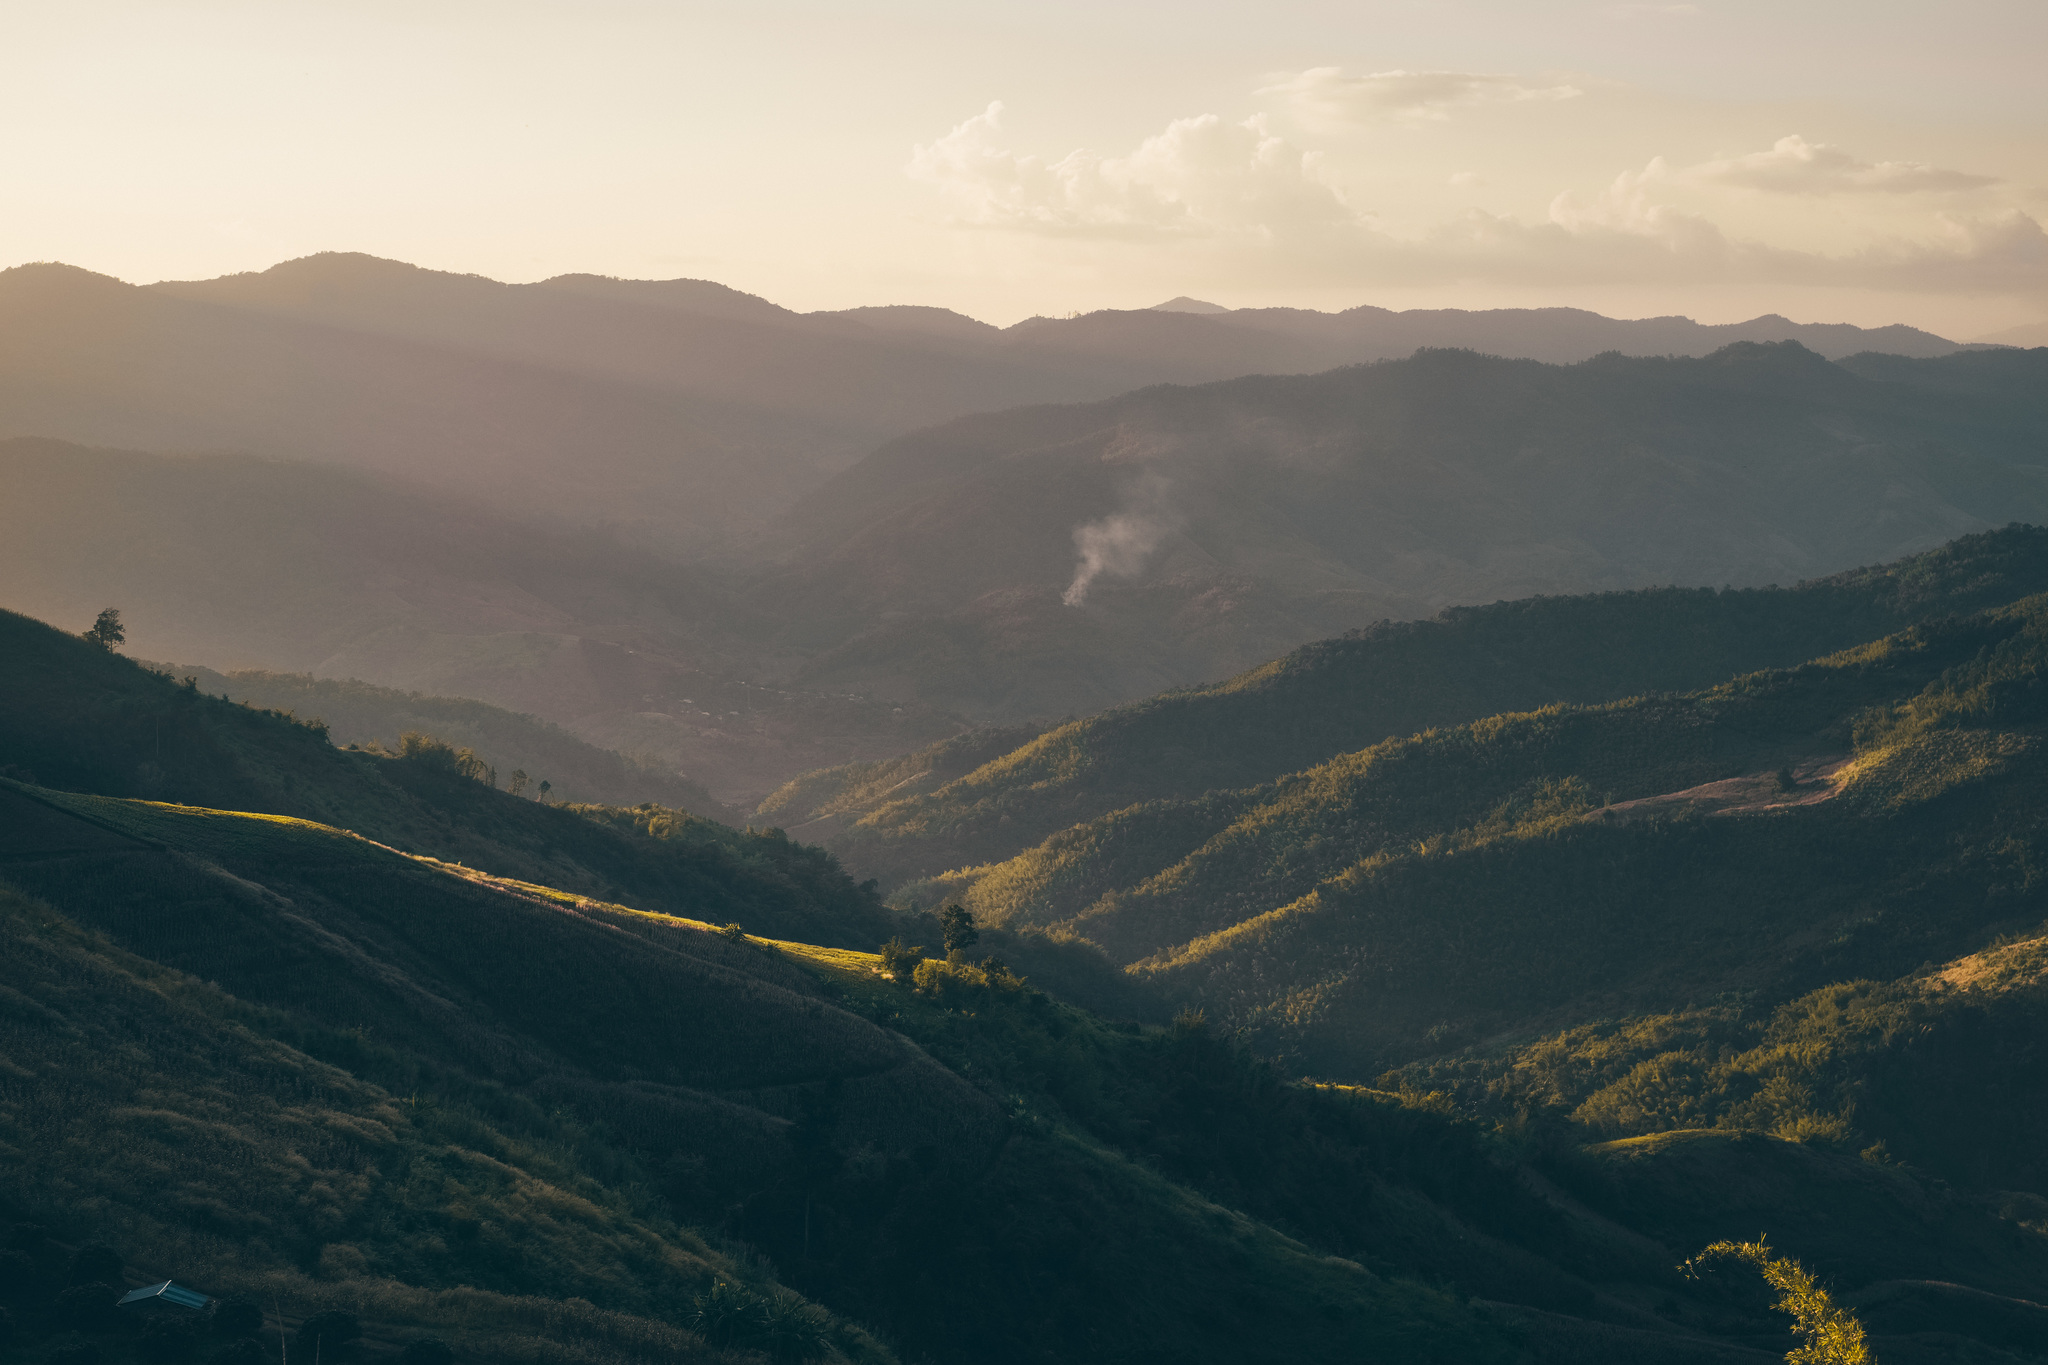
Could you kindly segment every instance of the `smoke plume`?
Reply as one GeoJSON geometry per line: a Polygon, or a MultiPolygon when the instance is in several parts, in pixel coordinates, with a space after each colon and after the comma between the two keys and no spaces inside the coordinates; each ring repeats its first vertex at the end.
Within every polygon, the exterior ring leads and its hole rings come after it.
{"type": "MultiPolygon", "coordinates": [[[[1158,511],[1124,511],[1079,527],[1072,533],[1079,559],[1073,580],[1062,597],[1067,606],[1083,606],[1092,582],[1103,573],[1125,578],[1139,573],[1145,561],[1173,528],[1172,519],[1158,511]]],[[[1161,490],[1156,487],[1147,490],[1145,501],[1156,503],[1161,490]]]]}

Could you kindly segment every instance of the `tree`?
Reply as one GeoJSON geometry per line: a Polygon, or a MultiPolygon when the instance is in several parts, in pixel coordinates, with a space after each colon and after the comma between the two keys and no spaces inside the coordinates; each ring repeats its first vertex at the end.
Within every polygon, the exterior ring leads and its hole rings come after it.
{"type": "Polygon", "coordinates": [[[880,945],[879,952],[883,972],[901,984],[907,985],[911,984],[916,967],[923,959],[924,947],[907,945],[899,935],[880,945]]]}
{"type": "Polygon", "coordinates": [[[516,769],[511,773],[508,785],[508,792],[515,797],[522,795],[530,780],[529,775],[522,769],[516,769]]]}
{"type": "Polygon", "coordinates": [[[1790,1257],[1774,1257],[1763,1237],[1752,1243],[1722,1241],[1712,1244],[1683,1266],[1688,1275],[1696,1275],[1699,1265],[1713,1259],[1735,1259],[1754,1265],[1780,1297],[1773,1307],[1793,1317],[1792,1330],[1804,1337],[1804,1344],[1785,1355],[1789,1365],[1868,1365],[1871,1357],[1863,1325],[1850,1312],[1835,1305],[1810,1272],[1790,1257]]]}
{"type": "Polygon", "coordinates": [[[118,645],[125,641],[125,630],[121,623],[118,610],[111,606],[100,611],[93,625],[81,633],[81,638],[111,652],[118,645]]]}
{"type": "Polygon", "coordinates": [[[978,942],[979,934],[975,926],[972,914],[963,906],[957,903],[951,903],[942,908],[938,917],[948,958],[954,959],[978,942]]]}

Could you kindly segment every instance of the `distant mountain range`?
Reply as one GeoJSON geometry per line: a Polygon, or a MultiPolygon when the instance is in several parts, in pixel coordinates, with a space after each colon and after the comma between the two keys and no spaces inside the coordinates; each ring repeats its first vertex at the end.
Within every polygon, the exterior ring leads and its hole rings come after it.
{"type": "Polygon", "coordinates": [[[1156,387],[1093,405],[1030,408],[963,419],[888,444],[803,501],[785,520],[800,550],[742,590],[749,616],[809,659],[795,675],[804,685],[907,696],[993,722],[1094,711],[1123,698],[1231,674],[1312,638],[1460,603],[1635,586],[1787,583],[1883,560],[2010,520],[2048,520],[2048,351],[1987,351],[1922,360],[1860,355],[1834,364],[1796,343],[1737,343],[1698,360],[1605,356],[1565,366],[1444,351],[1302,377],[1251,377],[1195,387],[1156,387]]]}
{"type": "Polygon", "coordinates": [[[1915,329],[1801,325],[1775,317],[1705,328],[1680,317],[1622,322],[1575,310],[1434,311],[1103,312],[996,328],[941,309],[891,306],[802,315],[709,281],[630,281],[578,275],[515,286],[360,255],[325,253],[256,273],[140,287],[64,265],[27,265],[0,273],[0,434],[169,451],[224,450],[329,462],[447,488],[517,515],[617,528],[671,557],[738,549],[792,501],[881,442],[958,415],[1031,403],[1089,401],[1158,382],[1199,383],[1251,373],[1307,373],[1443,345],[1564,363],[1614,349],[1629,354],[1702,354],[1734,340],[1796,340],[1831,358],[1869,349],[1926,357],[1955,351],[1955,344],[1915,329]]]}
{"type": "Polygon", "coordinates": [[[777,562],[678,563],[609,535],[511,517],[460,495],[300,460],[124,454],[30,439],[0,445],[0,578],[15,609],[81,625],[108,603],[127,609],[143,655],[319,675],[485,701],[554,720],[601,747],[660,756],[729,804],[752,803],[799,772],[904,753],[973,723],[1044,721],[1235,673],[1317,638],[1462,602],[1651,585],[1785,584],[1896,556],[2009,521],[2048,521],[2048,351],[1987,350],[1929,359],[1860,355],[1834,364],[1795,343],[1740,343],[1701,359],[1600,358],[1565,366],[1444,351],[1313,375],[1156,387],[1095,404],[1029,407],[961,419],[884,444],[770,523],[789,550],[777,562]]]}

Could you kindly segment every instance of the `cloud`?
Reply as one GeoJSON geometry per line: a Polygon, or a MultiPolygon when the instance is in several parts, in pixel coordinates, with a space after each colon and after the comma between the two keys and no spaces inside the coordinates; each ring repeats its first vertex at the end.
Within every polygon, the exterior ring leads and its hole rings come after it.
{"type": "Polygon", "coordinates": [[[1700,16],[1701,12],[1699,5],[1688,3],[1619,3],[1609,5],[1604,12],[1609,18],[1625,20],[1646,17],[1673,17],[1688,18],[1700,16]]]}
{"type": "Polygon", "coordinates": [[[1259,93],[1281,95],[1305,124],[1326,129],[1388,120],[1409,122],[1447,119],[1453,107],[1483,103],[1568,100],[1582,94],[1578,87],[1562,84],[1532,84],[1517,76],[1440,71],[1395,70],[1353,75],[1335,66],[1307,69],[1280,83],[1263,88],[1259,93]]]}
{"type": "MultiPolygon", "coordinates": [[[[1743,175],[1799,193],[1886,192],[1981,183],[1982,179],[1903,162],[1863,162],[1837,149],[1792,138],[1757,156],[1676,169],[1660,158],[1617,176],[1597,194],[1560,193],[1536,219],[1468,210],[1400,236],[1385,230],[1328,181],[1316,154],[1273,134],[1259,118],[1231,124],[1211,115],[1175,120],[1124,156],[1075,151],[1053,161],[1012,149],[1004,136],[1000,103],[916,150],[906,170],[944,194],[956,225],[1058,238],[1121,240],[1174,255],[1184,268],[1223,272],[1242,284],[1342,287],[1486,283],[1510,286],[1776,284],[1947,293],[2013,292],[2048,297],[2048,239],[2035,219],[2016,211],[1989,217],[1938,215],[1905,224],[1897,215],[1871,223],[1858,247],[1819,253],[1736,236],[1683,201],[1703,187],[1743,184],[1743,175]]],[[[1102,525],[1104,566],[1134,527],[1102,525]]]]}
{"type": "Polygon", "coordinates": [[[1687,178],[1697,182],[1788,194],[1823,195],[1846,193],[1906,193],[1965,190],[1997,183],[1995,177],[1968,174],[1911,161],[1868,162],[1827,143],[1810,143],[1796,134],[1779,139],[1769,151],[1697,165],[1684,172],[1687,178]]]}
{"type": "Polygon", "coordinates": [[[1346,223],[1353,217],[1335,191],[1316,176],[1313,157],[1270,133],[1261,117],[1228,124],[1212,114],[1175,120],[1128,155],[1108,158],[1084,148],[1053,161],[1007,149],[1000,135],[1004,106],[996,102],[930,145],[917,145],[905,170],[914,178],[938,186],[954,204],[957,223],[1058,235],[1154,238],[1242,233],[1264,234],[1296,225],[1346,223]]]}

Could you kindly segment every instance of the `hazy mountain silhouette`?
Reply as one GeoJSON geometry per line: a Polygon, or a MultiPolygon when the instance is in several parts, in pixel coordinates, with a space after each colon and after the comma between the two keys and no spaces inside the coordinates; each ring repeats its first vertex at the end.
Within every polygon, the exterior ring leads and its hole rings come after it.
{"type": "Polygon", "coordinates": [[[788,776],[855,757],[879,758],[953,732],[949,718],[882,700],[763,688],[763,652],[736,629],[723,581],[596,535],[547,530],[465,506],[449,496],[350,471],[246,456],[167,456],[87,449],[51,440],[0,441],[0,582],[7,607],[77,630],[110,602],[124,610],[130,652],[141,657],[347,678],[450,697],[470,697],[550,719],[601,746],[657,757],[729,800],[754,800],[788,776]]]}
{"type": "Polygon", "coordinates": [[[671,555],[732,546],[795,498],[882,441],[966,413],[1032,403],[1094,400],[1157,382],[1197,383],[1252,373],[1305,373],[1444,344],[1560,362],[1604,352],[1702,353],[1731,340],[1797,339],[1830,357],[1874,348],[1921,356],[1954,350],[1953,344],[1914,329],[1803,326],[1770,316],[1732,327],[1702,327],[1680,317],[1623,323],[1576,310],[1456,312],[1249,310],[1210,314],[1146,310],[1027,321],[1002,330],[935,308],[866,308],[802,315],[716,283],[570,276],[516,286],[359,255],[326,253],[251,274],[139,287],[59,264],[0,271],[0,436],[35,435],[146,449],[233,449],[400,473],[523,514],[618,526],[671,555]]]}
{"type": "Polygon", "coordinates": [[[1446,351],[1308,377],[1254,377],[1193,388],[1157,387],[1095,405],[1032,408],[965,419],[890,443],[803,502],[789,518],[802,553],[747,591],[748,613],[812,660],[799,676],[818,686],[874,687],[993,719],[1055,715],[1246,668],[1299,642],[1379,619],[1421,616],[1450,604],[1653,584],[1787,583],[1933,546],[1974,529],[2048,517],[2048,481],[2036,463],[2048,422],[2048,352],[1975,352],[1921,360],[1865,356],[1835,365],[1799,345],[1741,343],[1699,360],[1599,358],[1567,368],[1446,351]]]}
{"type": "Polygon", "coordinates": [[[1835,365],[1796,345],[1742,344],[1700,360],[1602,358],[1568,367],[1447,352],[1328,373],[1144,390],[1096,405],[1024,408],[959,420],[888,444],[806,500],[776,529],[800,548],[769,569],[686,568],[602,534],[546,529],[388,479],[277,459],[124,455],[30,440],[4,446],[0,571],[12,607],[81,626],[109,602],[130,612],[137,652],[153,657],[341,677],[494,703],[554,720],[599,746],[663,758],[728,802],[754,801],[803,771],[903,752],[977,721],[1045,720],[1223,676],[1348,629],[1462,602],[1660,584],[1787,583],[1910,552],[2010,520],[2048,521],[2048,480],[2034,463],[2048,420],[2048,352],[1982,351],[1931,359],[1861,356],[1835,365]]]}

